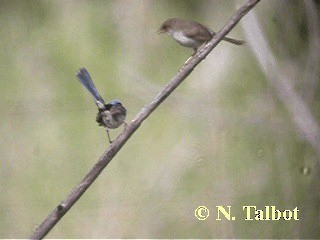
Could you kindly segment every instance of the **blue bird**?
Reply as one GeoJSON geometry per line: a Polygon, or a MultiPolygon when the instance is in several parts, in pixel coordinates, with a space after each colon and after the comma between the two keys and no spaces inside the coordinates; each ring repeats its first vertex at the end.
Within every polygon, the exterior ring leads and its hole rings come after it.
{"type": "Polygon", "coordinates": [[[80,68],[76,75],[79,80],[86,89],[90,92],[93,97],[95,102],[98,107],[99,111],[96,117],[96,121],[100,124],[98,125],[105,127],[107,132],[108,138],[110,143],[112,143],[109,133],[109,129],[114,129],[119,127],[123,124],[126,126],[125,120],[126,116],[126,110],[122,104],[119,100],[113,100],[106,104],[96,88],[91,77],[90,76],[87,70],[83,67],[84,68],[80,68]]]}

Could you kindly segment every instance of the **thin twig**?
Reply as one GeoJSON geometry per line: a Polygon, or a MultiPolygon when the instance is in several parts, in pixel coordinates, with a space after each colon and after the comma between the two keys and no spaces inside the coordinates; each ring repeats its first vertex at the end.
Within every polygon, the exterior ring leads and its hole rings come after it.
{"type": "Polygon", "coordinates": [[[127,141],[131,136],[139,127],[142,123],[182,82],[193,70],[212,50],[222,39],[226,35],[231,31],[244,15],[252,9],[260,0],[248,0],[229,20],[225,26],[220,30],[210,42],[208,42],[201,52],[197,53],[189,62],[156,96],[151,103],[143,108],[126,128],[111,145],[107,149],[85,177],[71,192],[64,201],[57,206],[33,233],[30,239],[43,239],[55,225],[75,203],[89,187],[127,141]]]}

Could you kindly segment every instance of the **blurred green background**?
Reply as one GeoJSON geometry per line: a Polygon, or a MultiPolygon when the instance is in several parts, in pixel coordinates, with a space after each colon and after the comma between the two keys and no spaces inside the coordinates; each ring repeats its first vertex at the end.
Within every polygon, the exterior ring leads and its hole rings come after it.
{"type": "MultiPolygon", "coordinates": [[[[84,195],[46,237],[51,238],[320,238],[319,207],[319,157],[309,144],[300,138],[290,115],[265,78],[248,44],[239,48],[222,41],[184,82],[143,124],[84,195]],[[244,221],[245,216],[241,208],[245,205],[254,205],[260,208],[273,204],[280,210],[299,208],[299,221],[244,221]],[[217,205],[232,206],[232,213],[237,217],[236,221],[216,220],[217,205]],[[193,214],[198,205],[204,205],[211,211],[207,221],[199,221],[193,214]]],[[[155,33],[162,22],[171,16],[199,21],[218,31],[243,1],[174,1],[170,0],[156,1],[57,1],[22,1],[0,0],[0,70],[1,157],[0,238],[28,238],[42,221],[85,175],[108,146],[106,132],[94,122],[97,109],[91,97],[75,78],[75,72],[82,66],[87,68],[105,100],[120,99],[128,110],[127,123],[155,96],[174,75],[192,53],[191,49],[183,48],[167,36],[155,33]]],[[[310,36],[305,1],[285,1],[271,0],[261,2],[254,8],[269,42],[277,57],[285,66],[295,88],[309,107],[316,120],[320,118],[319,74],[311,87],[309,81],[303,78],[306,62],[310,53],[310,36]]],[[[245,39],[241,23],[228,36],[245,39]]],[[[113,140],[124,128],[120,128],[110,133],[113,140]]],[[[319,2],[310,1],[314,6],[319,18],[319,2]]]]}

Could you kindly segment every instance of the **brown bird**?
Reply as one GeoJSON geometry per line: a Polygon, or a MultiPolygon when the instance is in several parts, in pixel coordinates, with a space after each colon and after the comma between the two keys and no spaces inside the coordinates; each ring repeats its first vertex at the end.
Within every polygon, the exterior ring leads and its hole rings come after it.
{"type": "MultiPolygon", "coordinates": [[[[163,23],[158,31],[159,34],[164,33],[170,36],[181,45],[185,47],[194,48],[194,55],[200,46],[205,43],[211,40],[216,34],[216,33],[209,28],[199,23],[194,21],[184,20],[176,18],[170,18],[163,23]]],[[[227,37],[224,37],[223,40],[236,45],[241,45],[245,43],[245,41],[235,39],[227,37]]]]}

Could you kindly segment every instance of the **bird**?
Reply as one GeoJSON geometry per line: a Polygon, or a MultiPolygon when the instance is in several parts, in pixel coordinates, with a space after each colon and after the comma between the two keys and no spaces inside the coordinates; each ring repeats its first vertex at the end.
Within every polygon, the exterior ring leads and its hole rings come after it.
{"type": "MultiPolygon", "coordinates": [[[[170,18],[163,22],[158,31],[159,34],[165,33],[173,38],[177,42],[184,47],[193,48],[194,52],[192,56],[195,54],[200,46],[209,41],[217,34],[209,28],[197,22],[193,21],[176,18],[170,18]]],[[[224,37],[223,40],[236,45],[242,45],[246,42],[244,41],[228,37],[224,37]]]]}
{"type": "Polygon", "coordinates": [[[77,71],[76,75],[80,82],[91,94],[98,108],[98,112],[96,118],[97,123],[98,122],[99,126],[105,127],[108,137],[110,143],[112,143],[109,133],[109,129],[114,129],[120,127],[123,123],[126,128],[127,125],[125,121],[127,111],[126,109],[119,100],[113,100],[106,104],[96,88],[90,75],[86,68],[82,67],[77,71]]]}

